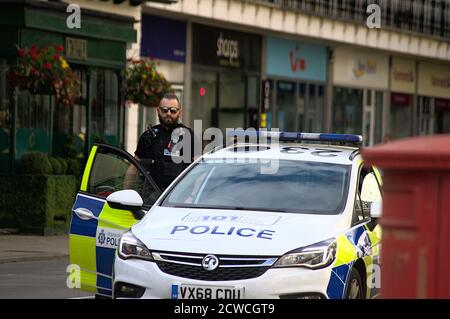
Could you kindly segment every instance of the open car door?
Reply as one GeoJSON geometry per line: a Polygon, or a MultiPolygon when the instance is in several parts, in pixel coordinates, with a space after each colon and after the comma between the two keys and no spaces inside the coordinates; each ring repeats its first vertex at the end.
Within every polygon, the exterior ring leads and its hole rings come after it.
{"type": "Polygon", "coordinates": [[[97,296],[112,297],[112,272],[116,249],[121,235],[137,222],[141,216],[131,211],[111,208],[107,201],[107,197],[114,192],[128,189],[135,190],[143,198],[143,211],[147,210],[155,203],[161,192],[154,181],[130,154],[118,148],[109,145],[95,144],[92,149],[86,165],[81,185],[72,209],[72,216],[70,230],[70,262],[72,266],[79,270],[78,288],[93,293],[97,296]]]}

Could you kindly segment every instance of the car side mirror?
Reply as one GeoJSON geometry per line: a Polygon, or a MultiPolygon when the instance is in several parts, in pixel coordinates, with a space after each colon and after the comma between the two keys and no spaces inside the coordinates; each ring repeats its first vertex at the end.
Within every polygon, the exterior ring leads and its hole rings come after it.
{"type": "Polygon", "coordinates": [[[143,201],[140,195],[136,191],[132,190],[122,190],[113,193],[106,198],[106,200],[109,206],[114,209],[127,210],[132,212],[135,218],[139,220],[142,219],[145,214],[142,211],[143,201]]]}
{"type": "Polygon", "coordinates": [[[370,215],[372,219],[377,219],[382,217],[382,203],[380,202],[372,202],[370,208],[370,215]]]}

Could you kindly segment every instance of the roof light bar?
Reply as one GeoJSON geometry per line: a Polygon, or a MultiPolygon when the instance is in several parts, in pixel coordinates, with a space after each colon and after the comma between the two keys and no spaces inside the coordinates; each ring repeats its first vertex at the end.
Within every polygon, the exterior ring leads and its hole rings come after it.
{"type": "Polygon", "coordinates": [[[309,141],[334,142],[348,143],[357,144],[362,144],[362,136],[358,135],[346,134],[338,134],[316,133],[289,132],[263,131],[251,131],[238,130],[234,131],[227,131],[227,137],[235,137],[240,138],[244,137],[255,138],[260,137],[273,138],[277,138],[281,141],[298,141],[302,140],[309,141]]]}

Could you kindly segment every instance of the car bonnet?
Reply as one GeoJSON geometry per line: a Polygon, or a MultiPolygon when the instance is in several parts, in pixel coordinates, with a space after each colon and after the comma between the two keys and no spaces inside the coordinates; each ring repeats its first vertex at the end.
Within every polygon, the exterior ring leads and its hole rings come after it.
{"type": "Polygon", "coordinates": [[[132,231],[150,250],[159,251],[236,255],[278,256],[294,249],[316,243],[333,237],[345,230],[342,215],[295,214],[291,213],[280,213],[249,211],[242,211],[207,209],[176,208],[155,206],[144,219],[133,227],[132,231]]]}

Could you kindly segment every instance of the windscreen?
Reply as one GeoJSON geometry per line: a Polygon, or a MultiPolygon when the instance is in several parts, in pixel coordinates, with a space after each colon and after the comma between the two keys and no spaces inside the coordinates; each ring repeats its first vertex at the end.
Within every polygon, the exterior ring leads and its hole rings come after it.
{"type": "Polygon", "coordinates": [[[228,163],[215,160],[203,160],[193,167],[178,183],[163,200],[162,206],[169,207],[206,208],[241,210],[285,212],[292,213],[327,214],[339,214],[344,208],[350,173],[350,165],[344,165],[286,160],[279,160],[279,168],[276,173],[266,174],[261,173],[261,165],[256,163],[228,163]]]}

